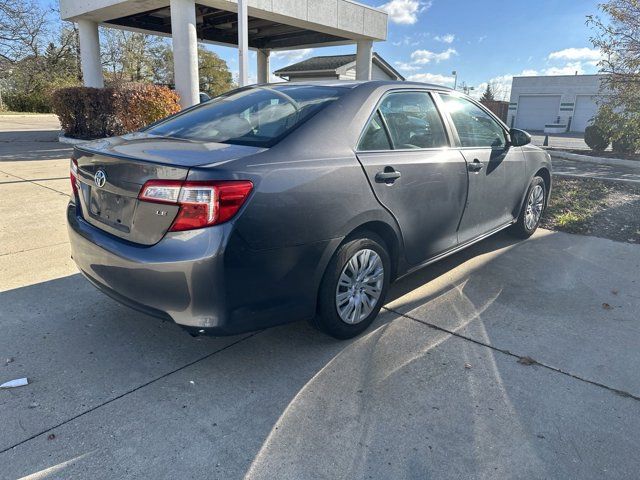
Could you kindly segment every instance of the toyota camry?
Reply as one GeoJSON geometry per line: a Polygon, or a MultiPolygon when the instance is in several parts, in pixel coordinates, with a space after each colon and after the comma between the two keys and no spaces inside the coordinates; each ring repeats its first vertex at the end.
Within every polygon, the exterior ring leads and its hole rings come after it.
{"type": "Polygon", "coordinates": [[[384,302],[389,283],[504,229],[524,239],[537,229],[551,189],[551,158],[542,150],[531,145],[528,133],[510,128],[477,101],[447,88],[419,83],[376,81],[287,83],[259,85],[238,89],[183,111],[135,133],[76,146],[70,165],[72,196],[66,212],[73,259],[86,278],[106,294],[131,307],[174,322],[197,334],[236,334],[305,318],[325,333],[341,339],[358,335],[372,323],[384,302]]]}

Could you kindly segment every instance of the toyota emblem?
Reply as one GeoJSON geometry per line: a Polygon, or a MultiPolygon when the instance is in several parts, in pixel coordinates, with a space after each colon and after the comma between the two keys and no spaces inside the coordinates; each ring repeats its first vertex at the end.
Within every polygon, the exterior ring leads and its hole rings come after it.
{"type": "Polygon", "coordinates": [[[106,181],[106,174],[103,170],[99,169],[95,174],[94,179],[95,184],[98,188],[102,188],[105,185],[106,181]]]}

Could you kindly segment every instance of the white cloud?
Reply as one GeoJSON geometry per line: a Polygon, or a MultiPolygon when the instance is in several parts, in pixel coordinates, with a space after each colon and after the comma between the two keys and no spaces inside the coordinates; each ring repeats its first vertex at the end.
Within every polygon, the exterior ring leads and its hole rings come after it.
{"type": "Polygon", "coordinates": [[[314,50],[310,48],[305,49],[296,50],[280,51],[271,51],[271,59],[280,59],[284,60],[288,62],[297,62],[309,57],[314,50]]]}
{"type": "Polygon", "coordinates": [[[415,39],[414,37],[405,35],[402,39],[394,42],[392,42],[392,45],[397,47],[398,46],[403,46],[401,45],[410,46],[415,46],[419,45],[420,42],[415,39]]]}
{"type": "Polygon", "coordinates": [[[405,71],[407,72],[420,70],[421,67],[411,64],[412,63],[400,62],[399,61],[394,63],[399,70],[405,71]]]}
{"type": "Polygon", "coordinates": [[[584,69],[581,62],[573,62],[565,65],[561,67],[551,67],[544,70],[544,75],[565,75],[584,74],[584,69]]]}
{"type": "Polygon", "coordinates": [[[448,34],[442,35],[438,35],[434,37],[434,40],[448,44],[452,44],[455,39],[455,35],[450,33],[448,34]]]}
{"type": "Polygon", "coordinates": [[[414,51],[411,55],[411,59],[413,63],[422,65],[427,64],[433,61],[436,63],[450,59],[453,56],[458,54],[456,50],[452,48],[450,48],[445,51],[437,53],[427,50],[418,50],[414,51]]]}
{"type": "Polygon", "coordinates": [[[412,25],[416,23],[418,19],[418,14],[431,7],[431,1],[409,0],[392,0],[387,3],[383,4],[379,8],[387,12],[391,21],[398,24],[412,25]]]}
{"type": "Polygon", "coordinates": [[[589,61],[598,61],[601,59],[602,55],[599,49],[593,49],[585,47],[581,48],[570,48],[550,53],[548,57],[549,60],[561,60],[576,61],[580,60],[589,61]]]}
{"type": "MultiPolygon", "coordinates": [[[[498,76],[490,79],[488,82],[484,82],[478,85],[476,85],[474,91],[471,92],[471,96],[477,99],[481,98],[482,95],[486,89],[487,84],[491,84],[494,95],[497,100],[509,100],[512,82],[514,75],[508,74],[506,75],[498,76]]],[[[524,77],[525,72],[521,73],[524,77]]]]}
{"type": "Polygon", "coordinates": [[[425,73],[416,73],[408,76],[407,80],[412,81],[430,83],[444,85],[448,85],[452,86],[455,80],[453,76],[448,76],[439,74],[425,73]]]}

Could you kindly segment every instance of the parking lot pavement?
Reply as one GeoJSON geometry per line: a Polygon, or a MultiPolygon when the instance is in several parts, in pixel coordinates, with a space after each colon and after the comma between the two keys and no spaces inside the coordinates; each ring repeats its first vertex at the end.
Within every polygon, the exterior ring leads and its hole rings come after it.
{"type": "MultiPolygon", "coordinates": [[[[563,134],[549,134],[549,146],[554,148],[569,149],[588,149],[588,147],[584,141],[584,133],[565,133],[563,134]]],[[[530,132],[532,137],[532,144],[539,146],[543,146],[545,139],[547,135],[542,132],[530,132]]]]}
{"type": "Polygon", "coordinates": [[[56,116],[51,114],[23,115],[4,115],[0,114],[0,165],[5,161],[20,161],[57,158],[69,158],[71,149],[68,145],[59,143],[57,139],[60,131],[60,124],[56,116]]]}
{"type": "Polygon", "coordinates": [[[481,478],[636,479],[640,463],[636,455],[640,445],[640,277],[640,246],[543,230],[522,243],[502,233],[393,284],[386,308],[367,335],[344,343],[328,338],[300,322],[260,332],[225,338],[192,338],[175,326],[125,308],[95,290],[78,274],[69,257],[63,215],[67,189],[68,161],[41,153],[26,162],[0,162],[0,295],[0,383],[27,375],[30,385],[0,392],[0,478],[248,478],[481,478]]]}

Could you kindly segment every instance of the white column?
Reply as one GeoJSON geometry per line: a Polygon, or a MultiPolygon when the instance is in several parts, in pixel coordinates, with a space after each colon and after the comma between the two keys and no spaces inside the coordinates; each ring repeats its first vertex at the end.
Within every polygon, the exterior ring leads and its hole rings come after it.
{"type": "Polygon", "coordinates": [[[238,0],[238,46],[239,82],[239,86],[241,87],[248,84],[248,19],[247,4],[248,0],[238,0]]]}
{"type": "Polygon", "coordinates": [[[257,50],[257,79],[258,83],[268,83],[270,78],[270,50],[257,50]]]}
{"type": "Polygon", "coordinates": [[[79,37],[81,62],[84,85],[88,87],[100,88],[104,87],[104,82],[101,63],[98,24],[95,22],[81,19],[77,21],[79,37]]]}
{"type": "Polygon", "coordinates": [[[373,41],[357,41],[356,66],[356,80],[371,80],[372,64],[372,49],[373,41]]]}
{"type": "Polygon", "coordinates": [[[180,103],[183,108],[191,106],[199,102],[199,82],[198,61],[195,4],[194,0],[170,0],[171,21],[175,87],[180,97],[180,103]]]}

